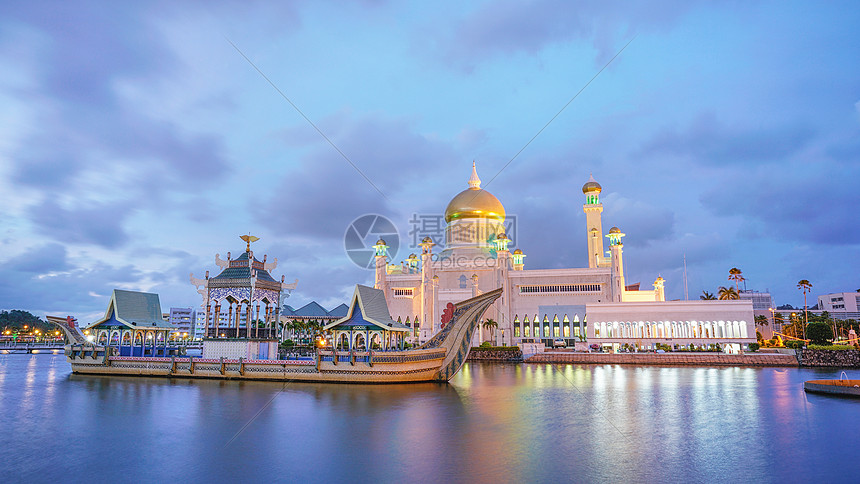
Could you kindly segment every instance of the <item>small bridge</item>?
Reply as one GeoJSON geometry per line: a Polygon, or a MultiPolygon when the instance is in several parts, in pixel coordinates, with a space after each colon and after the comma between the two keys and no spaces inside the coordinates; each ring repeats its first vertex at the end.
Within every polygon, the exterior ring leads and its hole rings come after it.
{"type": "Polygon", "coordinates": [[[57,350],[62,351],[64,348],[64,343],[32,343],[34,342],[26,343],[17,343],[8,342],[4,343],[0,343],[0,351],[7,351],[10,353],[32,353],[35,351],[48,351],[57,350]]]}

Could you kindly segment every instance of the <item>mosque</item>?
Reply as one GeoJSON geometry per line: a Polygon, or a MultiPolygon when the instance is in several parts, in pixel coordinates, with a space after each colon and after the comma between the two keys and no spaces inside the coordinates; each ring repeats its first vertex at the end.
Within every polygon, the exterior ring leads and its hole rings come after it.
{"type": "Polygon", "coordinates": [[[626,235],[614,226],[604,235],[602,224],[601,185],[592,177],[582,187],[586,225],[584,235],[587,239],[587,267],[555,269],[525,269],[525,252],[520,249],[509,252],[510,239],[505,232],[505,207],[495,196],[482,188],[474,162],[467,189],[454,196],[445,210],[445,249],[434,251],[436,245],[429,236],[420,243],[421,255],[412,254],[403,264],[390,264],[386,243],[381,238],[375,246],[375,287],[384,293],[392,318],[405,324],[419,343],[427,342],[440,328],[440,319],[447,305],[501,287],[504,295],[484,314],[492,323],[482,326],[475,336],[474,345],[487,340],[499,346],[533,343],[582,347],[595,344],[619,349],[625,345],[652,348],[658,343],[682,346],[719,344],[730,352],[739,351],[744,344],[756,342],[751,301],[665,301],[663,278],[656,277],[650,289],[625,284],[622,238],[626,235]],[[605,252],[604,239],[608,240],[609,251],[605,252]]]}

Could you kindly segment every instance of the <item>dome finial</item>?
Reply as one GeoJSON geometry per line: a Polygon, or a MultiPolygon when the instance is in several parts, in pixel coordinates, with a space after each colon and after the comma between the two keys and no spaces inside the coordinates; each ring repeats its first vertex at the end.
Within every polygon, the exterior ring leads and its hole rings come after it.
{"type": "Polygon", "coordinates": [[[590,174],[589,180],[583,185],[582,190],[584,194],[588,194],[590,192],[594,192],[601,193],[602,189],[601,185],[594,179],[593,174],[590,174]]]}
{"type": "Polygon", "coordinates": [[[473,168],[471,176],[468,182],[469,187],[472,189],[480,189],[481,181],[477,174],[475,161],[473,159],[473,168]]]}

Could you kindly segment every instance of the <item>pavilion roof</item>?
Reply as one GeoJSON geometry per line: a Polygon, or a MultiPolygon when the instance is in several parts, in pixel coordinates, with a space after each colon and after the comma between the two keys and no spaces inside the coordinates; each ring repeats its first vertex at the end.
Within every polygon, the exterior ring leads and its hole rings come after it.
{"type": "Polygon", "coordinates": [[[347,315],[349,311],[349,306],[342,302],[340,305],[334,308],[329,312],[329,316],[341,318],[347,315]]]}
{"type": "MultiPolygon", "coordinates": [[[[229,262],[229,266],[223,269],[218,275],[211,279],[249,279],[252,275],[252,269],[249,263],[249,253],[246,251],[239,256],[229,262]]],[[[263,263],[254,257],[253,259],[254,271],[258,280],[277,282],[268,271],[262,268],[263,263]]]]}
{"type": "Polygon", "coordinates": [[[346,315],[324,327],[325,331],[340,326],[375,326],[379,329],[390,331],[403,331],[408,332],[412,330],[401,323],[393,320],[390,315],[383,291],[362,285],[357,285],[346,315]]]}
{"type": "Polygon", "coordinates": [[[115,321],[132,329],[154,328],[159,329],[174,329],[173,325],[163,319],[159,298],[158,294],[114,289],[104,316],[86,328],[91,328],[106,322],[115,321]]]}

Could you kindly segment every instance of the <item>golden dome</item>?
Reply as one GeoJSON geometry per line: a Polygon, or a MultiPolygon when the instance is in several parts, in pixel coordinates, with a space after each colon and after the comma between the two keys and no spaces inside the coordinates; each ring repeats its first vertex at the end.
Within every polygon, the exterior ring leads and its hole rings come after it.
{"type": "Polygon", "coordinates": [[[609,231],[610,234],[620,234],[621,232],[619,228],[617,227],[612,227],[609,231]]]}
{"type": "Polygon", "coordinates": [[[515,255],[520,255],[524,253],[520,250],[522,249],[516,249],[514,252],[515,255]]]}
{"type": "Polygon", "coordinates": [[[480,180],[477,175],[474,161],[473,164],[473,171],[469,183],[470,187],[456,195],[450,202],[445,211],[445,218],[446,222],[467,218],[491,218],[503,221],[505,218],[505,209],[499,200],[493,195],[487,191],[480,188],[480,180]]]}
{"type": "Polygon", "coordinates": [[[591,174],[589,181],[584,184],[582,188],[582,193],[587,194],[591,192],[595,192],[599,193],[603,190],[601,186],[593,177],[591,174]]]}

